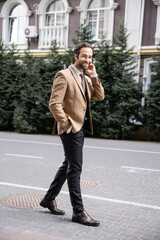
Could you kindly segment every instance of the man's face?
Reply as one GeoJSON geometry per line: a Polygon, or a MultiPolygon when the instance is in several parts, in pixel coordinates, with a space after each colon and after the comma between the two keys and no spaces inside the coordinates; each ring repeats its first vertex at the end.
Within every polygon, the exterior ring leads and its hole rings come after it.
{"type": "Polygon", "coordinates": [[[92,59],[93,53],[92,49],[88,47],[85,47],[81,48],[81,49],[78,57],[76,54],[74,55],[75,61],[74,66],[75,64],[75,67],[81,71],[88,69],[89,65],[92,63],[92,59]]]}

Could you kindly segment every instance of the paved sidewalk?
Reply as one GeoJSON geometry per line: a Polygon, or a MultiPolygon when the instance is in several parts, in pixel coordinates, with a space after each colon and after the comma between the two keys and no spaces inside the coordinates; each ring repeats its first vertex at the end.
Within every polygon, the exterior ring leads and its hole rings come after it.
{"type": "Polygon", "coordinates": [[[84,160],[82,178],[82,190],[84,205],[89,214],[96,219],[100,221],[100,226],[95,228],[81,225],[71,221],[72,211],[66,183],[57,199],[59,208],[64,209],[66,213],[65,216],[56,216],[49,213],[49,211],[38,206],[38,201],[42,198],[63,158],[63,150],[58,137],[47,136],[4,133],[0,133],[0,161],[1,165],[0,172],[0,240],[96,240],[160,240],[160,205],[159,201],[160,197],[160,158],[159,143],[152,143],[125,141],[114,141],[94,139],[85,139],[84,160]],[[23,203],[18,197],[23,197],[23,203]],[[16,205],[22,208],[15,208],[16,205]],[[14,206],[10,207],[12,203],[14,206]]]}

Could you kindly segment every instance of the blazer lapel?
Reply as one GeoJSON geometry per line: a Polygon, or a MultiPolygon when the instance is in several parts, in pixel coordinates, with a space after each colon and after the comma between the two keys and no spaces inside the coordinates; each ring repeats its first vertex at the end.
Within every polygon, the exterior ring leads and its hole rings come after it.
{"type": "MultiPolygon", "coordinates": [[[[78,77],[76,72],[75,71],[72,67],[71,65],[68,67],[72,74],[72,75],[77,83],[84,97],[86,98],[86,97],[81,84],[78,77]]],[[[86,80],[85,81],[86,83],[86,80]]]]}
{"type": "Polygon", "coordinates": [[[87,95],[89,101],[89,89],[88,82],[85,76],[84,74],[84,76],[85,82],[87,95]]]}

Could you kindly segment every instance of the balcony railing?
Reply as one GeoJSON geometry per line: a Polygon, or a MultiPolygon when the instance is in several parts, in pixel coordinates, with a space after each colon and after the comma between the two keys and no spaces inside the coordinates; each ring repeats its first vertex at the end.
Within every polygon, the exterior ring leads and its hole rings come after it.
{"type": "Polygon", "coordinates": [[[51,46],[52,41],[55,40],[57,41],[59,47],[62,48],[66,48],[67,46],[67,27],[65,26],[60,26],[56,27],[52,26],[46,26],[44,27],[39,29],[39,48],[50,48],[51,46]]]}

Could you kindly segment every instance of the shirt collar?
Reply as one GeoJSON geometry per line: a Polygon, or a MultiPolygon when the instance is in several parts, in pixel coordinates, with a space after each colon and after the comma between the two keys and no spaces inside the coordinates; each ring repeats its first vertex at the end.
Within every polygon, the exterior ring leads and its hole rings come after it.
{"type": "Polygon", "coordinates": [[[83,73],[81,72],[76,68],[74,64],[73,64],[71,65],[73,69],[74,69],[78,76],[83,73]]]}

